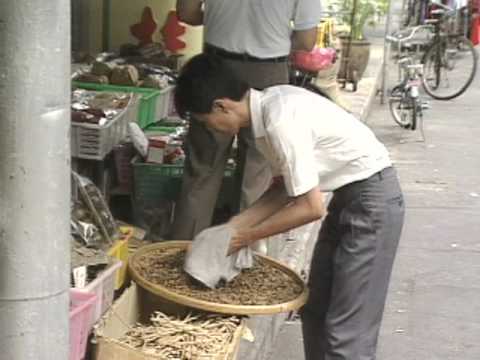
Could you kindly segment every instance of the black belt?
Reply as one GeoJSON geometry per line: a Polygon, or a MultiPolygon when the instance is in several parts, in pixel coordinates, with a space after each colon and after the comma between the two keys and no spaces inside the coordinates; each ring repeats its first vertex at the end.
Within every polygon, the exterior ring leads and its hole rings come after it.
{"type": "Polygon", "coordinates": [[[209,54],[213,54],[226,59],[233,60],[249,62],[266,62],[283,63],[288,60],[288,56],[277,57],[271,58],[261,58],[255,57],[245,53],[239,53],[231,52],[226,50],[209,44],[204,44],[204,51],[209,54]]]}
{"type": "Polygon", "coordinates": [[[357,181],[344,185],[337,189],[333,191],[335,195],[335,193],[339,193],[343,191],[348,191],[348,189],[351,189],[354,185],[364,183],[369,181],[370,180],[379,180],[381,181],[386,177],[390,176],[392,173],[395,174],[395,170],[393,166],[389,166],[375,173],[366,179],[357,181]]]}

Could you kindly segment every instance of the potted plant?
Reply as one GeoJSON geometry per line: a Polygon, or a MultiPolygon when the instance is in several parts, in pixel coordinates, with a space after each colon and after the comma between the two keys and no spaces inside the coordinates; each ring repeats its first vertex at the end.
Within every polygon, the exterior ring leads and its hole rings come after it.
{"type": "Polygon", "coordinates": [[[367,26],[374,26],[386,12],[388,8],[388,0],[337,0],[331,2],[330,10],[338,14],[338,18],[342,24],[347,25],[351,31],[339,35],[341,47],[341,64],[338,77],[340,82],[345,86],[346,82],[353,82],[353,91],[356,91],[357,83],[361,78],[367,66],[370,54],[370,43],[365,36],[365,31],[367,26]]]}

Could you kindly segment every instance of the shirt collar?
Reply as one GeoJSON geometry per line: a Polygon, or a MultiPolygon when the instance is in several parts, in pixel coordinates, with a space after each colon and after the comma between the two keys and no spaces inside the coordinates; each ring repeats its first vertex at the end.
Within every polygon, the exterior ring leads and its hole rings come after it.
{"type": "Polygon", "coordinates": [[[265,128],[263,119],[262,102],[262,92],[252,88],[250,91],[250,103],[251,123],[252,131],[255,138],[260,138],[265,136],[265,128]]]}

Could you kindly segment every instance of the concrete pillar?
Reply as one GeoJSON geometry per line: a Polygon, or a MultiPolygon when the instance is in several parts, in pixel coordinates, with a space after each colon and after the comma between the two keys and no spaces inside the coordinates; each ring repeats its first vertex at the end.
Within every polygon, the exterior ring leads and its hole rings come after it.
{"type": "Polygon", "coordinates": [[[0,358],[7,360],[68,360],[69,338],[68,334],[69,282],[69,250],[70,142],[69,138],[70,118],[70,0],[35,1],[31,0],[0,0],[0,358]]]}

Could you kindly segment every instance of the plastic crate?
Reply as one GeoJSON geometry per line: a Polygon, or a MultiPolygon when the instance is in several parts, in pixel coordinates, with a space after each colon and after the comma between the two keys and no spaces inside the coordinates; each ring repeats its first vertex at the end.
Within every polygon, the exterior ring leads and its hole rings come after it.
{"type": "MultiPolygon", "coordinates": [[[[184,168],[183,164],[179,165],[156,164],[150,163],[145,163],[133,161],[134,183],[134,198],[136,203],[147,204],[155,203],[161,200],[177,201],[181,188],[184,168]]],[[[234,173],[234,169],[230,168],[226,168],[224,177],[232,177],[234,173]]]]}
{"type": "Polygon", "coordinates": [[[174,111],[173,102],[173,91],[175,87],[173,85],[161,90],[148,88],[99,84],[79,82],[73,80],[72,85],[80,88],[100,91],[131,92],[141,95],[138,110],[137,121],[142,130],[151,124],[156,122],[174,111]]]}
{"type": "Polygon", "coordinates": [[[71,156],[84,159],[99,160],[103,160],[107,154],[111,152],[114,146],[126,137],[128,132],[128,123],[135,122],[138,103],[138,98],[135,94],[130,100],[128,104],[116,117],[112,119],[104,126],[92,124],[78,123],[72,122],[71,127],[71,156]]]}
{"type": "Polygon", "coordinates": [[[160,96],[157,98],[156,105],[155,121],[160,120],[172,114],[174,110],[174,100],[173,102],[174,97],[173,95],[175,86],[171,85],[164,89],[160,90],[160,96]]]}
{"type": "Polygon", "coordinates": [[[168,135],[176,132],[178,128],[174,127],[160,126],[150,126],[145,129],[144,130],[147,135],[159,135],[163,134],[168,135]]]}
{"type": "Polygon", "coordinates": [[[85,356],[88,337],[91,327],[91,323],[93,315],[93,312],[96,300],[96,294],[85,292],[71,288],[70,293],[70,308],[69,317],[70,339],[70,343],[69,360],[82,360],[85,356]]]}
{"type": "Polygon", "coordinates": [[[181,189],[183,173],[183,165],[171,165],[133,162],[134,184],[134,196],[135,202],[144,204],[155,203],[161,200],[167,200],[176,201],[181,189]]]}
{"type": "Polygon", "coordinates": [[[122,237],[121,239],[117,240],[108,252],[108,255],[122,262],[122,266],[117,270],[115,277],[115,290],[119,289],[124,285],[126,278],[128,262],[129,253],[129,249],[128,244],[131,237],[133,236],[134,230],[132,227],[121,227],[120,230],[122,237]]]}
{"type": "Polygon", "coordinates": [[[95,280],[90,283],[84,288],[78,290],[89,293],[94,293],[96,296],[93,315],[89,328],[89,330],[93,328],[93,326],[110,307],[112,304],[114,296],[116,273],[122,266],[122,262],[116,259],[109,267],[100,273],[95,280]]]}

